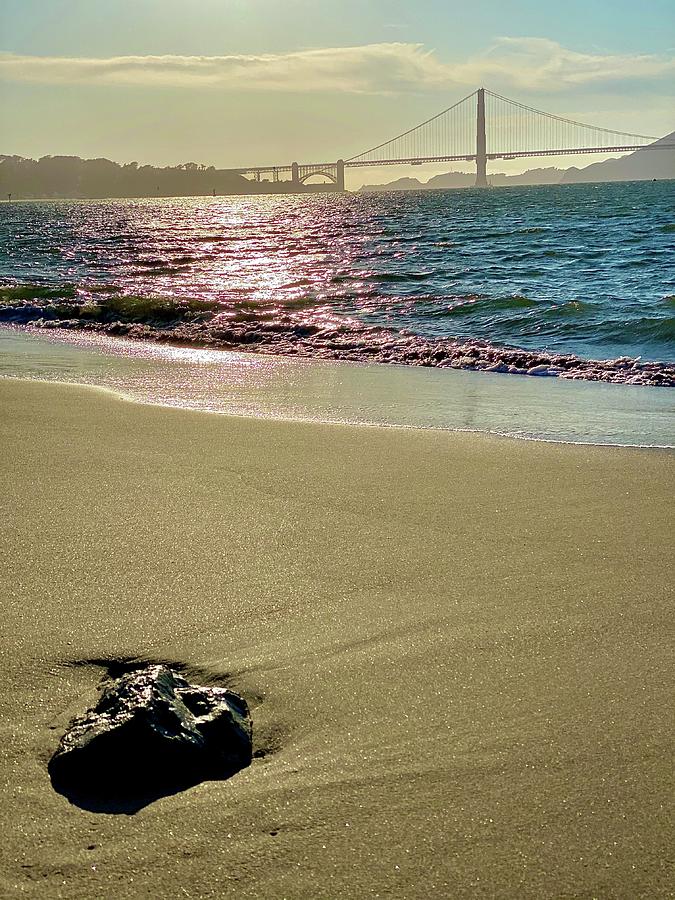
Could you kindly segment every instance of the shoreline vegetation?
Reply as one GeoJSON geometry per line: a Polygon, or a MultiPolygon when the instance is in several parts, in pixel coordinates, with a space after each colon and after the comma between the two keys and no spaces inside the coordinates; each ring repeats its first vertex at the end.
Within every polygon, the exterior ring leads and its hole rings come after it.
{"type": "Polygon", "coordinates": [[[334,184],[295,184],[290,181],[249,180],[236,170],[222,169],[190,162],[175,166],[159,167],[136,163],[120,164],[104,158],[84,159],[74,156],[45,156],[38,160],[0,154],[0,195],[4,198],[11,197],[15,200],[82,199],[96,200],[198,196],[230,196],[275,193],[309,193],[335,190],[334,184]]]}
{"type": "Polygon", "coordinates": [[[0,647],[1,707],[0,895],[37,897],[220,897],[250,899],[386,896],[443,898],[661,897],[672,884],[668,799],[671,794],[669,630],[675,453],[514,441],[481,435],[246,419],[130,403],[98,389],[2,379],[3,453],[0,462],[7,514],[0,537],[5,589],[0,647]],[[51,787],[47,765],[68,722],[91,706],[102,678],[141,664],[169,664],[195,684],[224,686],[243,696],[252,711],[252,764],[227,780],[208,781],[156,801],[133,815],[98,814],[73,805],[51,787]]]}
{"type": "MultiPolygon", "coordinates": [[[[220,312],[216,301],[126,295],[111,286],[90,286],[84,292],[73,286],[8,285],[0,288],[0,323],[42,329],[82,330],[151,342],[302,357],[457,369],[664,387],[675,387],[675,363],[653,362],[625,356],[607,360],[586,359],[573,355],[498,346],[481,339],[426,338],[412,333],[365,325],[353,319],[311,321],[290,306],[270,312],[263,306],[241,302],[234,311],[220,312]]],[[[526,300],[513,297],[512,303],[526,300]]]]}

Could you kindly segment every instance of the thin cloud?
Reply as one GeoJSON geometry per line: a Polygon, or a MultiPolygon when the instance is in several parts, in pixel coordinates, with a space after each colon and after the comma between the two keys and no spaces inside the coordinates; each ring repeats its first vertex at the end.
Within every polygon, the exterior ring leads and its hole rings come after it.
{"type": "Polygon", "coordinates": [[[0,54],[0,77],[14,81],[50,84],[73,84],[199,88],[211,87],[233,91],[334,92],[351,93],[397,93],[431,89],[472,88],[480,84],[501,88],[515,88],[549,92],[581,86],[625,85],[633,87],[669,79],[675,72],[675,59],[666,56],[582,54],[543,38],[503,38],[498,39],[487,51],[458,63],[444,63],[437,54],[420,44],[398,42],[371,44],[364,46],[307,50],[283,54],[208,56],[124,56],[105,58],[27,56],[8,53],[0,54]]]}
{"type": "Polygon", "coordinates": [[[418,44],[384,43],[357,47],[331,48],[282,54],[214,56],[128,56],[108,58],[38,57],[0,54],[0,75],[12,80],[56,84],[86,83],[90,84],[179,87],[209,87],[237,91],[335,92],[366,93],[397,90],[406,90],[442,80],[442,65],[418,44]]]}
{"type": "Polygon", "coordinates": [[[483,80],[504,80],[511,86],[546,91],[567,89],[574,86],[588,86],[610,84],[636,84],[670,78],[675,72],[675,58],[645,54],[639,55],[584,54],[568,49],[553,41],[542,38],[516,38],[504,37],[498,39],[485,53],[475,58],[462,67],[465,79],[479,74],[483,80]]]}

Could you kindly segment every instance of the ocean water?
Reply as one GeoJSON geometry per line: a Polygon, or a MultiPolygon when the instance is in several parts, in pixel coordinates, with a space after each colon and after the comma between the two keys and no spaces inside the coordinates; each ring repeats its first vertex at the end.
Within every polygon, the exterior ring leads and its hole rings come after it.
{"type": "Polygon", "coordinates": [[[430,338],[478,338],[498,345],[573,354],[589,360],[628,356],[662,362],[675,362],[675,181],[388,194],[126,200],[24,202],[0,204],[0,285],[24,298],[95,298],[107,294],[209,300],[231,318],[264,315],[267,322],[289,315],[297,322],[375,326],[430,338]]]}

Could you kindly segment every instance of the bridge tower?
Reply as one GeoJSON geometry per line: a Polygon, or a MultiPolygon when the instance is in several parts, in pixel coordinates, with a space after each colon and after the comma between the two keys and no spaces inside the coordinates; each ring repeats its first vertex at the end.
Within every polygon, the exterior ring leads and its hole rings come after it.
{"type": "Polygon", "coordinates": [[[487,176],[486,133],[485,118],[485,88],[480,88],[477,92],[477,121],[476,144],[476,187],[488,187],[487,176]]]}
{"type": "Polygon", "coordinates": [[[299,189],[301,184],[300,180],[299,171],[299,165],[297,162],[293,162],[291,168],[291,181],[293,185],[299,189]]]}

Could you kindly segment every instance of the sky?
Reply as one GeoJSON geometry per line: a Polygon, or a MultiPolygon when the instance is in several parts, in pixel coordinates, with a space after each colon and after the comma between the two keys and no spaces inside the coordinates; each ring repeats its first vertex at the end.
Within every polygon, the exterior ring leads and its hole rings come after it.
{"type": "MultiPolygon", "coordinates": [[[[675,6],[671,0],[555,0],[415,0],[135,0],[0,0],[0,152],[32,157],[65,154],[165,165],[191,161],[221,167],[328,160],[351,156],[428,118],[481,85],[540,109],[617,130],[657,136],[675,130],[675,6]]],[[[447,163],[433,168],[360,170],[350,173],[350,186],[409,174],[424,178],[461,166],[447,163]]],[[[494,162],[497,171],[521,171],[542,161],[494,162]]],[[[555,159],[542,164],[570,163],[555,159]]]]}

